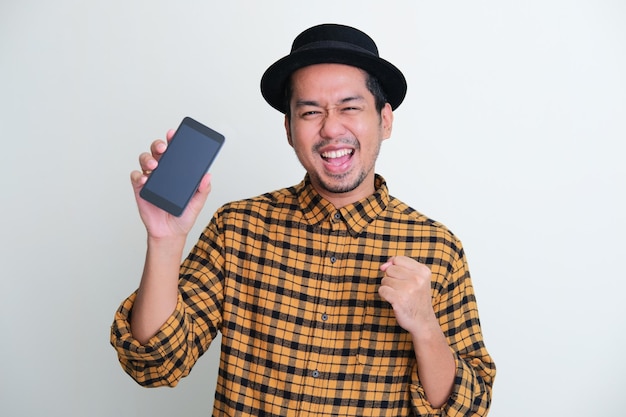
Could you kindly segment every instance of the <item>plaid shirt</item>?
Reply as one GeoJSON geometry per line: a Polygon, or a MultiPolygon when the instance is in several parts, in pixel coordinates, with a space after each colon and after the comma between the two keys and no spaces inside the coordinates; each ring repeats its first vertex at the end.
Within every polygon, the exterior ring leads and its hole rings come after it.
{"type": "Polygon", "coordinates": [[[483,343],[475,298],[461,243],[449,230],[389,195],[383,178],[376,176],[376,192],[369,198],[338,210],[314,191],[307,178],[297,186],[223,206],[216,214],[181,267],[178,305],[170,318],[146,345],[139,344],[131,335],[128,320],[135,294],[123,302],[112,325],[111,344],[116,348],[122,367],[142,386],[176,385],[207,349],[219,330],[222,334],[220,365],[213,416],[436,416],[486,416],[489,407],[495,367],[483,343]],[[431,267],[433,307],[456,360],[457,370],[452,396],[441,409],[433,409],[426,399],[418,377],[416,361],[410,335],[397,324],[392,308],[377,295],[381,276],[380,265],[393,255],[407,255],[431,267]]]}

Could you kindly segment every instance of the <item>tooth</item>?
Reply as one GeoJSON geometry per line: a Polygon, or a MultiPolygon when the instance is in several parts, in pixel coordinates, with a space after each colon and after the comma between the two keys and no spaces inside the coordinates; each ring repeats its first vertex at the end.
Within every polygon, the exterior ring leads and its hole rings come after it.
{"type": "Polygon", "coordinates": [[[347,149],[341,149],[343,150],[335,151],[331,151],[323,153],[322,156],[326,158],[338,158],[347,155],[351,153],[351,151],[347,149]]]}

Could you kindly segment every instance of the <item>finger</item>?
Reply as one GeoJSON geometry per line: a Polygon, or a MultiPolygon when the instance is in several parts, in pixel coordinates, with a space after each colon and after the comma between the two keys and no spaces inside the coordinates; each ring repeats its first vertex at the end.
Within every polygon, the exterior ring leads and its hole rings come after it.
{"type": "Polygon", "coordinates": [[[211,175],[207,173],[203,177],[197,190],[197,191],[192,198],[186,211],[189,211],[193,216],[197,216],[197,215],[201,210],[205,203],[211,190],[211,175]]]}
{"type": "Polygon", "coordinates": [[[203,206],[211,190],[211,175],[207,173],[203,177],[195,195],[194,198],[198,203],[200,208],[203,206]]]}
{"type": "Polygon", "coordinates": [[[384,271],[388,270],[389,268],[394,267],[394,269],[402,268],[415,271],[421,271],[425,269],[429,269],[426,265],[412,258],[405,256],[393,256],[380,268],[384,271]]]}
{"type": "Polygon", "coordinates": [[[151,145],[150,150],[153,157],[158,161],[167,148],[167,143],[162,140],[155,140],[151,145]]]}
{"type": "Polygon", "coordinates": [[[395,290],[390,287],[386,286],[380,286],[378,290],[378,292],[381,298],[385,301],[386,301],[390,303],[394,300],[394,291],[395,290]]]}
{"type": "Polygon", "coordinates": [[[158,164],[157,160],[153,156],[153,155],[147,152],[145,152],[139,155],[139,163],[142,171],[144,175],[148,175],[156,168],[158,164]]]}
{"type": "Polygon", "coordinates": [[[384,272],[384,277],[394,278],[398,278],[402,277],[407,270],[406,266],[402,265],[404,262],[399,261],[399,257],[392,257],[379,268],[384,272]]]}
{"type": "Polygon", "coordinates": [[[210,173],[206,173],[203,177],[198,187],[198,192],[203,193],[207,193],[207,195],[210,191],[211,185],[211,180],[212,178],[210,173]]]}
{"type": "Polygon", "coordinates": [[[134,188],[138,188],[142,187],[145,183],[147,179],[147,175],[144,175],[141,171],[135,170],[133,171],[132,171],[130,175],[131,183],[134,188]]]}
{"type": "Polygon", "coordinates": [[[176,131],[175,129],[170,129],[166,134],[166,136],[168,143],[170,142],[176,131]]]}
{"type": "Polygon", "coordinates": [[[392,264],[397,266],[409,268],[413,266],[418,262],[412,258],[405,256],[395,256],[390,258],[388,262],[391,262],[392,264]]]}
{"type": "Polygon", "coordinates": [[[399,256],[392,256],[382,265],[381,266],[381,270],[384,271],[388,270],[391,267],[395,265],[403,265],[402,258],[406,258],[407,257],[399,256]]]}
{"type": "Polygon", "coordinates": [[[383,263],[380,267],[381,271],[386,272],[386,271],[393,263],[392,258],[390,258],[387,262],[383,263]]]}

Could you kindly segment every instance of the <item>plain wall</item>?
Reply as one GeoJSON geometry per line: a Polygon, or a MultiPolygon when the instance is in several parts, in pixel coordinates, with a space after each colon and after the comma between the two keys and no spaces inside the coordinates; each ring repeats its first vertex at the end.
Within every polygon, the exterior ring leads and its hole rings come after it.
{"type": "Polygon", "coordinates": [[[383,56],[403,70],[410,86],[405,102],[395,113],[393,137],[383,145],[377,171],[387,179],[392,194],[448,226],[464,243],[476,289],[486,344],[498,367],[491,416],[623,416],[626,326],[624,254],[626,165],[623,148],[626,131],[626,3],[617,0],[445,1],[157,1],[1,0],[0,11],[1,240],[0,267],[0,416],[210,416],[219,347],[215,344],[177,388],[142,389],[123,372],[109,343],[109,327],[119,303],[138,286],[145,249],[145,232],[137,213],[128,177],[140,153],[188,114],[226,135],[227,142],[213,168],[213,192],[188,243],[190,247],[216,208],[225,202],[299,183],[304,173],[285,138],[281,114],[270,108],[259,94],[259,79],[268,65],[288,53],[293,38],[306,27],[323,22],[345,23],[361,28],[375,39],[383,56]]]}

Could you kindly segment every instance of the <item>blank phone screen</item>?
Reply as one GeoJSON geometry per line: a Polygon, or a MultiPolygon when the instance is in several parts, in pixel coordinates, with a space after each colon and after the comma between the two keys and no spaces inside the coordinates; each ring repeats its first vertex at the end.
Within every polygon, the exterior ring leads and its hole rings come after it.
{"type": "Polygon", "coordinates": [[[142,197],[168,211],[178,215],[183,211],[186,205],[195,192],[203,176],[207,171],[218,152],[223,142],[223,137],[212,138],[184,122],[178,128],[174,137],[159,162],[158,166],[151,174],[142,191],[142,197]]]}

